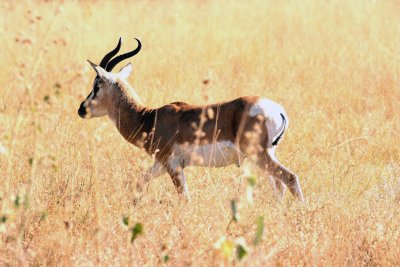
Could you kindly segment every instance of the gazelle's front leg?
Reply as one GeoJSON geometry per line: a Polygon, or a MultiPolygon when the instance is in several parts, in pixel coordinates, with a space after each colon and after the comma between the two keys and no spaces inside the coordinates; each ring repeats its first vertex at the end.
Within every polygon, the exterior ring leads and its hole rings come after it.
{"type": "Polygon", "coordinates": [[[152,178],[160,176],[167,172],[166,171],[166,170],[162,164],[157,161],[146,171],[146,172],[143,176],[139,177],[137,182],[136,187],[138,192],[142,192],[145,186],[152,178]]]}

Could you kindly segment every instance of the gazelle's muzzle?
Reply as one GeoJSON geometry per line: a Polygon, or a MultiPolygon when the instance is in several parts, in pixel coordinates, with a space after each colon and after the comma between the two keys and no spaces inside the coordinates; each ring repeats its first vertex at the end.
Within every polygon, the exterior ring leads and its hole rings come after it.
{"type": "Polygon", "coordinates": [[[81,118],[85,118],[86,114],[87,114],[86,107],[83,106],[84,102],[82,102],[78,110],[78,114],[81,118]]]}

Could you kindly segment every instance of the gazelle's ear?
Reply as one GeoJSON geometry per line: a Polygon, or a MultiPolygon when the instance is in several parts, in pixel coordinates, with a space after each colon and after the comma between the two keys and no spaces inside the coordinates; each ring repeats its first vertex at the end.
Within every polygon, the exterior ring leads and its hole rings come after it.
{"type": "Polygon", "coordinates": [[[110,76],[108,72],[101,67],[88,60],[87,60],[91,65],[96,72],[99,77],[103,79],[109,79],[109,75],[110,76]]]}
{"type": "Polygon", "coordinates": [[[129,77],[132,71],[132,65],[133,64],[129,63],[127,65],[122,68],[121,69],[118,74],[118,75],[120,78],[125,80],[126,79],[129,77]]]}

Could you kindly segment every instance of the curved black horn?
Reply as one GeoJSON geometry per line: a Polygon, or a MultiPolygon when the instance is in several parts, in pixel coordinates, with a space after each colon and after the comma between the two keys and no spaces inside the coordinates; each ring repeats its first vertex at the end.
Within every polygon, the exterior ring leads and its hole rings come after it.
{"type": "Polygon", "coordinates": [[[136,39],[138,43],[138,47],[134,50],[130,52],[120,55],[116,57],[109,62],[106,67],[106,70],[110,72],[118,63],[125,59],[132,57],[138,53],[141,49],[141,42],[136,38],[134,39],[136,39]]]}
{"type": "Polygon", "coordinates": [[[113,57],[119,52],[121,45],[121,38],[120,36],[117,46],[115,48],[104,56],[99,65],[100,66],[103,68],[105,68],[106,67],[108,63],[111,59],[113,57]]]}

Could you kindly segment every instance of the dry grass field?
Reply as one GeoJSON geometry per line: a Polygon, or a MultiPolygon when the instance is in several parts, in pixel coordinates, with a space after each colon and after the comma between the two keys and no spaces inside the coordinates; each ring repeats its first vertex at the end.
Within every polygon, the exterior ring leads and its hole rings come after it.
{"type": "Polygon", "coordinates": [[[34,265],[60,266],[211,266],[232,265],[255,266],[382,266],[398,265],[400,260],[400,3],[396,1],[314,1],[310,0],[266,1],[261,0],[239,1],[28,1],[1,1],[0,6],[0,208],[0,266],[34,265]],[[186,174],[192,199],[189,203],[180,199],[168,175],[152,179],[141,202],[134,205],[135,182],[152,163],[151,157],[122,138],[108,118],[83,120],[77,116],[77,108],[90,91],[95,73],[85,59],[98,62],[116,43],[121,35],[124,41],[122,51],[136,48],[135,36],[143,42],[142,51],[132,59],[134,69],[129,81],[148,106],[155,107],[177,100],[198,104],[228,100],[244,95],[261,95],[284,105],[291,121],[287,132],[277,151],[278,159],[299,175],[306,201],[302,205],[287,192],[282,203],[276,202],[267,179],[254,167],[188,168],[186,174]],[[247,173],[257,177],[253,205],[246,200],[247,173]],[[262,239],[256,245],[257,219],[264,217],[262,239]],[[236,200],[240,214],[238,221],[232,221],[231,200],[236,200]],[[144,230],[131,242],[133,227],[139,222],[144,230]],[[248,254],[240,258],[240,248],[244,248],[248,254]],[[241,240],[247,244],[239,247],[236,240],[241,240]]]}

